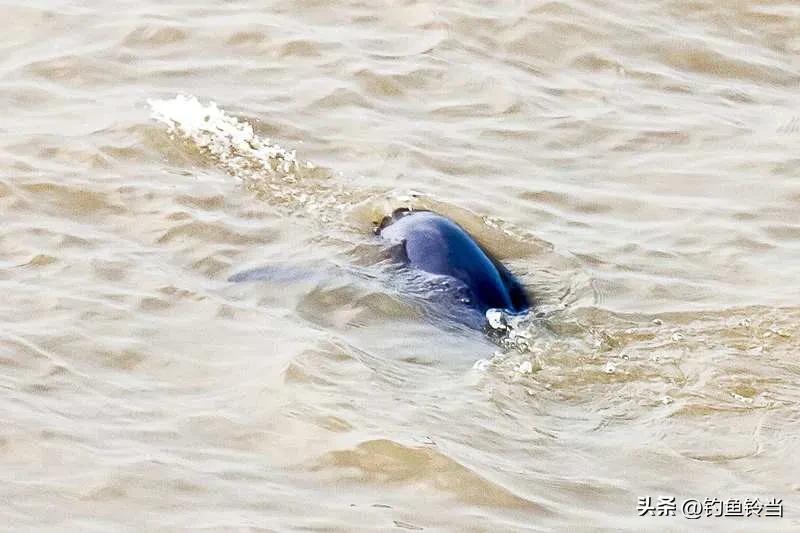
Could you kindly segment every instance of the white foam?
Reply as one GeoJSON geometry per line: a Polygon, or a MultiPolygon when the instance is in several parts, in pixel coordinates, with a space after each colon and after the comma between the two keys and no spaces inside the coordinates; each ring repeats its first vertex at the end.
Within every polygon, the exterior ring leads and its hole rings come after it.
{"type": "Polygon", "coordinates": [[[230,166],[229,170],[238,171],[251,167],[254,161],[272,167],[277,162],[281,171],[288,173],[295,169],[298,163],[295,150],[290,151],[257,136],[251,124],[229,115],[218,107],[213,101],[204,106],[195,96],[179,95],[172,99],[166,100],[149,99],[148,103],[151,108],[153,118],[166,124],[170,133],[179,135],[194,142],[197,146],[205,149],[226,166],[230,166]]]}
{"type": "Polygon", "coordinates": [[[516,369],[518,373],[523,374],[531,374],[533,371],[533,365],[530,361],[526,360],[521,363],[516,369]]]}
{"type": "Polygon", "coordinates": [[[201,103],[196,97],[189,95],[179,95],[170,99],[148,99],[152,118],[165,124],[170,134],[194,145],[211,158],[226,172],[244,181],[247,185],[276,206],[287,208],[293,213],[312,214],[323,221],[340,218],[335,213],[341,211],[349,200],[350,194],[335,184],[319,179],[321,173],[330,176],[319,168],[312,180],[308,179],[316,167],[311,163],[298,160],[295,150],[288,150],[258,135],[250,123],[230,115],[213,101],[206,104],[201,103]]]}

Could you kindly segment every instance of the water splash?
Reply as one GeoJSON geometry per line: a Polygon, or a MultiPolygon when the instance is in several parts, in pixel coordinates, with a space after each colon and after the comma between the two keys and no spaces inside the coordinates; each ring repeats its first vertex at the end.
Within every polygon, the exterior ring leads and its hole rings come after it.
{"type": "Polygon", "coordinates": [[[535,316],[532,312],[517,314],[498,309],[488,309],[486,314],[489,336],[507,350],[515,350],[521,353],[530,352],[535,337],[542,331],[538,321],[539,317],[535,316]]]}
{"type": "Polygon", "coordinates": [[[152,118],[167,125],[168,133],[174,138],[180,138],[193,145],[228,173],[240,179],[255,193],[277,207],[281,207],[294,214],[310,214],[324,222],[341,219],[340,213],[352,203],[350,192],[342,188],[327,170],[317,168],[312,162],[298,160],[296,150],[288,150],[258,135],[251,124],[228,114],[214,102],[203,104],[195,96],[179,95],[171,99],[148,99],[152,118]]]}
{"type": "Polygon", "coordinates": [[[168,125],[171,134],[177,133],[193,141],[199,147],[204,148],[222,164],[234,173],[250,168],[254,162],[288,174],[297,170],[298,164],[295,151],[286,150],[276,144],[270,144],[268,139],[260,139],[255,133],[252,125],[229,115],[219,108],[214,101],[204,106],[193,96],[180,95],[170,100],[148,99],[152,112],[152,117],[168,125]]]}

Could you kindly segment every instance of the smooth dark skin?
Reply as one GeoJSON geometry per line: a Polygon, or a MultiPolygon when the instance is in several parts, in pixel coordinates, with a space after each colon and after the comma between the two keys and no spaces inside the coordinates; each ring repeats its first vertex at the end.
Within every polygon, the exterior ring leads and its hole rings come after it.
{"type": "Polygon", "coordinates": [[[444,216],[428,211],[415,211],[400,209],[382,221],[376,233],[390,243],[396,245],[399,252],[395,255],[397,259],[411,267],[432,274],[454,278],[456,287],[466,295],[459,301],[484,316],[487,310],[497,308],[516,313],[527,311],[530,307],[529,299],[522,285],[511,272],[485,250],[460,226],[444,216]]]}

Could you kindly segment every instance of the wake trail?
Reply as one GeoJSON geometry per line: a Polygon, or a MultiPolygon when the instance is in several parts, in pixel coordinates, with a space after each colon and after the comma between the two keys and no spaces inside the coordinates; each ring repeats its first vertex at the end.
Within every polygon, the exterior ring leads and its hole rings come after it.
{"type": "MultiPolygon", "coordinates": [[[[365,215],[375,221],[398,206],[429,208],[436,210],[437,203],[419,198],[416,194],[390,193],[359,198],[336,181],[329,171],[317,167],[311,162],[298,160],[296,150],[288,150],[257,134],[250,123],[230,115],[213,101],[205,105],[192,95],[179,95],[170,99],[148,99],[152,118],[166,125],[168,134],[174,139],[181,139],[209,158],[221,169],[240,180],[260,198],[291,215],[307,216],[328,228],[347,226],[348,212],[355,206],[366,203],[365,215]]],[[[533,317],[513,315],[500,310],[491,310],[488,315],[490,332],[507,351],[530,352],[532,339],[537,329],[533,325],[533,317]]]]}
{"type": "Polygon", "coordinates": [[[330,171],[316,167],[312,162],[298,160],[296,150],[288,150],[258,135],[251,124],[228,114],[214,102],[203,104],[196,97],[189,95],[179,95],[170,99],[148,99],[152,118],[165,124],[171,137],[178,138],[194,146],[227,173],[243,181],[246,186],[264,200],[295,215],[308,215],[324,223],[342,219],[342,214],[353,202],[352,193],[333,181],[330,171]]]}

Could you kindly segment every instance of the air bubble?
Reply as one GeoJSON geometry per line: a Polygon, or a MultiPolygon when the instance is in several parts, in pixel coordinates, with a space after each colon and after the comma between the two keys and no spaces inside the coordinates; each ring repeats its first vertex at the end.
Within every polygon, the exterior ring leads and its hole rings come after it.
{"type": "Polygon", "coordinates": [[[505,316],[501,310],[497,309],[490,309],[486,311],[486,316],[489,326],[493,329],[499,330],[503,330],[507,329],[507,324],[505,318],[505,316]]]}
{"type": "Polygon", "coordinates": [[[528,374],[532,373],[533,369],[533,364],[529,361],[523,361],[517,368],[517,372],[521,373],[522,374],[528,374]]]}
{"type": "Polygon", "coordinates": [[[491,366],[491,362],[488,360],[484,359],[480,359],[474,363],[473,368],[475,370],[481,371],[485,371],[491,366]]]}

